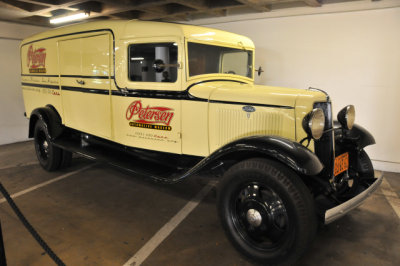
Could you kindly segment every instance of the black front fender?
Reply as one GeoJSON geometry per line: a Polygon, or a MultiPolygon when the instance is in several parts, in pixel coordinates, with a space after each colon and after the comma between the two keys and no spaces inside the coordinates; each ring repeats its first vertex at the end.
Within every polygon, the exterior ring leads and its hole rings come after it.
{"type": "MultiPolygon", "coordinates": [[[[356,124],[354,124],[352,129],[351,130],[347,130],[340,128],[336,128],[335,131],[335,136],[339,136],[339,139],[346,140],[344,141],[349,141],[360,149],[362,149],[367,146],[372,145],[376,143],[374,138],[371,133],[361,126],[356,124]]],[[[335,127],[336,127],[340,126],[339,122],[335,121],[334,122],[335,127]]]]}
{"type": "Polygon", "coordinates": [[[229,143],[217,150],[207,157],[202,161],[203,167],[217,161],[223,161],[229,159],[240,160],[252,157],[266,157],[274,159],[286,165],[295,171],[304,175],[316,175],[321,172],[324,166],[323,165],[315,154],[305,147],[298,143],[287,139],[275,136],[249,136],[229,143]]]}
{"type": "Polygon", "coordinates": [[[358,147],[361,149],[369,145],[372,145],[376,143],[374,138],[371,133],[364,128],[356,124],[353,127],[347,134],[350,138],[354,139],[358,147]]]}

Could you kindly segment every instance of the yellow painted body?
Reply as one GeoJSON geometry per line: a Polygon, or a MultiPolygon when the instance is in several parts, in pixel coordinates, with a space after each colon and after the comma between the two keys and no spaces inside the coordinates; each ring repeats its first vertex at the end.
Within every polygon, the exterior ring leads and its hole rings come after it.
{"type": "Polygon", "coordinates": [[[166,23],[131,21],[102,21],[82,24],[55,29],[36,35],[24,40],[21,45],[22,86],[26,112],[29,117],[34,109],[50,105],[57,110],[65,126],[93,135],[128,146],[180,154],[206,156],[232,140],[251,135],[275,135],[284,137],[294,141],[299,141],[306,136],[301,124],[303,117],[311,110],[314,103],[326,101],[326,97],[322,92],[253,85],[255,79],[233,74],[208,74],[189,77],[187,43],[192,42],[242,49],[254,52],[254,46],[251,40],[243,36],[214,29],[194,26],[166,23]],[[177,82],[143,82],[131,81],[128,77],[128,48],[131,44],[154,43],[174,43],[178,50],[177,82]],[[174,93],[184,92],[188,89],[189,96],[199,100],[159,97],[157,92],[174,93]],[[149,93],[147,97],[127,97],[118,92],[122,89],[132,89],[149,93]],[[243,111],[245,105],[254,105],[255,111],[250,113],[243,111]]]}

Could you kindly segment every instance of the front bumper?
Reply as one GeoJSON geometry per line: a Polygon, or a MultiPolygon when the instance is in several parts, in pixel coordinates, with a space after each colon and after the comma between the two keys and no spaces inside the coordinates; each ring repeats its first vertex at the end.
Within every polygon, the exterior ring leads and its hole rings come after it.
{"type": "Polygon", "coordinates": [[[332,222],[341,217],[353,209],[357,207],[362,204],[364,200],[370,196],[380,185],[382,181],[383,177],[383,171],[380,176],[376,179],[374,183],[370,185],[370,187],[364,191],[353,198],[333,208],[329,209],[325,212],[325,224],[328,224],[332,222]]]}

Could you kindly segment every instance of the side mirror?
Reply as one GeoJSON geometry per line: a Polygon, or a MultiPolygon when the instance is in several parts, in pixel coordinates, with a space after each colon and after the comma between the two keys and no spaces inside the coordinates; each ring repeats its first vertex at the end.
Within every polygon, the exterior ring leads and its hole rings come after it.
{"type": "Polygon", "coordinates": [[[160,59],[156,59],[153,64],[153,70],[154,68],[155,72],[160,73],[164,71],[165,69],[165,65],[163,61],[163,60],[160,59]]]}
{"type": "Polygon", "coordinates": [[[260,76],[263,71],[264,73],[264,71],[260,65],[259,68],[254,71],[257,72],[258,76],[260,76]]]}

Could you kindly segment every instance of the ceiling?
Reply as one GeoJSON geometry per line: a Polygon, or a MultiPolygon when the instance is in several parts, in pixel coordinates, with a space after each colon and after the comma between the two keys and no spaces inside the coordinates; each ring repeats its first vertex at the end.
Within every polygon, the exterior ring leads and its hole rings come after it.
{"type": "Polygon", "coordinates": [[[222,17],[231,15],[266,12],[274,11],[282,9],[307,6],[317,8],[323,5],[346,2],[354,2],[359,0],[98,0],[94,1],[86,0],[0,0],[0,20],[42,26],[54,26],[49,23],[49,17],[60,16],[80,10],[90,12],[90,20],[99,19],[132,19],[166,21],[188,21],[205,18],[222,17]]]}

